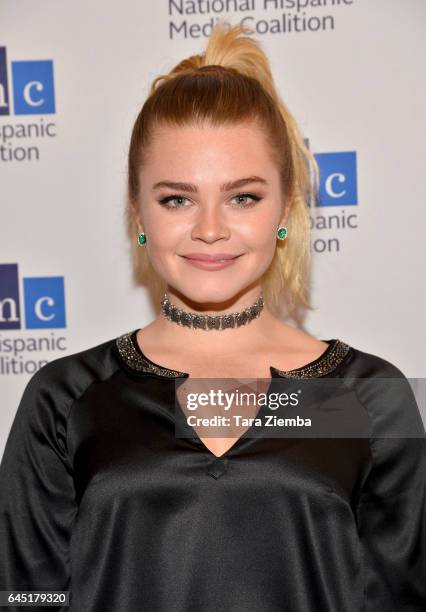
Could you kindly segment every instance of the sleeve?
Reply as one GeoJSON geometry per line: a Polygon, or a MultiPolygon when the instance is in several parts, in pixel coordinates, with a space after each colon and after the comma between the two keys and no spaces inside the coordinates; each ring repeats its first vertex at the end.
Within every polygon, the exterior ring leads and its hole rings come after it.
{"type": "MultiPolygon", "coordinates": [[[[76,514],[76,508],[72,470],[67,453],[66,421],[68,409],[50,368],[47,363],[29,381],[24,391],[7,439],[0,467],[0,590],[70,590],[70,567],[69,548],[72,524],[76,514]]],[[[1,609],[19,610],[25,606],[12,607],[6,606],[1,609]]],[[[52,606],[40,606],[36,609],[52,609],[52,606]]],[[[69,607],[58,606],[64,611],[69,607]]]]}
{"type": "Polygon", "coordinates": [[[357,510],[357,523],[364,574],[364,612],[421,612],[426,610],[426,437],[417,403],[408,381],[400,371],[395,368],[399,380],[395,377],[391,380],[382,380],[364,388],[364,405],[368,406],[372,428],[372,435],[370,439],[371,467],[362,487],[357,510]]]}

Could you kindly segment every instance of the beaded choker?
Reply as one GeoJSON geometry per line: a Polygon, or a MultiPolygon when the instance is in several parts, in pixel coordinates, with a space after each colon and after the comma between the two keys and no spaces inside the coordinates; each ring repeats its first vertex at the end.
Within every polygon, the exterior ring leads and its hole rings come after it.
{"type": "Polygon", "coordinates": [[[180,325],[195,329],[214,330],[222,330],[230,328],[236,328],[248,323],[260,315],[264,305],[264,300],[262,290],[259,297],[253,305],[238,313],[229,313],[222,315],[202,315],[185,311],[171,304],[166,292],[161,302],[161,309],[166,318],[180,325]]]}

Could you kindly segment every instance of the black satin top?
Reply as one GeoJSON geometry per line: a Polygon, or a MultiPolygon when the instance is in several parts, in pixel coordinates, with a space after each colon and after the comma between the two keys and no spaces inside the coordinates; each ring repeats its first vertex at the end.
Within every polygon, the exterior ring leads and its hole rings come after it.
{"type": "MultiPolygon", "coordinates": [[[[51,361],[34,374],[26,386],[11,428],[0,467],[0,590],[70,590],[70,612],[418,612],[426,610],[426,442],[419,412],[408,383],[403,398],[366,390],[361,403],[371,426],[371,438],[272,438],[243,436],[219,459],[197,437],[175,437],[173,401],[176,380],[189,375],[154,363],[139,350],[135,330],[84,351],[51,361]],[[389,427],[398,432],[408,417],[418,429],[418,437],[385,437],[389,427]]],[[[401,371],[388,361],[332,338],[321,358],[287,373],[271,365],[272,378],[405,378],[401,371]]]]}

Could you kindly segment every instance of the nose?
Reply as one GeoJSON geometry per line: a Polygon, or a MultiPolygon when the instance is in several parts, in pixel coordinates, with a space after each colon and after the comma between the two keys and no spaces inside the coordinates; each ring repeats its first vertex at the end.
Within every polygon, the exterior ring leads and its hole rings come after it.
{"type": "Polygon", "coordinates": [[[218,206],[204,206],[199,209],[196,221],[191,232],[191,238],[194,240],[202,240],[206,242],[215,242],[216,240],[229,238],[230,233],[224,218],[223,211],[222,212],[218,206]]]}

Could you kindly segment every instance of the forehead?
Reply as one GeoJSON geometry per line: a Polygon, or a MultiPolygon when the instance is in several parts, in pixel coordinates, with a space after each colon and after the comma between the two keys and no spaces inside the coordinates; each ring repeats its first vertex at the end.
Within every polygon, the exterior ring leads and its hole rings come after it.
{"type": "Polygon", "coordinates": [[[155,129],[144,168],[147,173],[152,174],[167,169],[169,173],[175,171],[181,174],[188,173],[185,178],[194,173],[217,170],[222,174],[242,170],[259,174],[260,170],[273,170],[273,162],[270,149],[263,130],[258,124],[253,122],[228,126],[183,126],[179,127],[165,126],[160,126],[155,129]]]}

